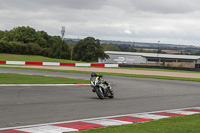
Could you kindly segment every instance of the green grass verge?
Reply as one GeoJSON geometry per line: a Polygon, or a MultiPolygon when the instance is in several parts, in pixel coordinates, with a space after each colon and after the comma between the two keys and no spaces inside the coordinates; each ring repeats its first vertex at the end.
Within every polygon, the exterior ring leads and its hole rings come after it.
{"type": "MultiPolygon", "coordinates": [[[[164,76],[148,75],[143,75],[131,74],[115,73],[99,72],[98,73],[102,75],[118,76],[130,77],[145,78],[161,79],[174,80],[189,81],[195,81],[200,82],[200,78],[190,78],[174,77],[164,76]]],[[[35,70],[44,71],[62,72],[71,73],[78,73],[87,74],[91,74],[91,71],[84,71],[68,70],[56,70],[50,69],[34,68],[25,68],[13,67],[11,68],[19,69],[35,70]]],[[[5,67],[7,66],[3,67],[1,68],[9,68],[11,67],[5,67]]]]}
{"type": "Polygon", "coordinates": [[[170,118],[157,120],[144,123],[132,124],[120,126],[113,126],[104,128],[94,129],[84,131],[80,131],[76,133],[199,133],[200,131],[200,125],[199,127],[200,119],[200,114],[196,114],[196,115],[185,116],[177,117],[170,118]]]}
{"type": "Polygon", "coordinates": [[[50,58],[41,56],[33,55],[25,55],[9,54],[2,54],[1,52],[0,56],[0,60],[3,61],[25,61],[40,62],[58,62],[69,63],[73,63],[78,62],[76,63],[81,63],[81,61],[76,61],[70,60],[60,59],[50,58]]]}
{"type": "Polygon", "coordinates": [[[58,77],[54,77],[34,75],[28,75],[16,74],[4,73],[0,73],[0,84],[80,84],[89,83],[89,80],[74,79],[58,77]]]}

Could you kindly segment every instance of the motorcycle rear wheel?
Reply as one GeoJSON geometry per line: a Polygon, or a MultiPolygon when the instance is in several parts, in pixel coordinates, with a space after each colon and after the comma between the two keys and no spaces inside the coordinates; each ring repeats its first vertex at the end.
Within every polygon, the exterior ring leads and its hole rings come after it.
{"type": "Polygon", "coordinates": [[[111,98],[114,98],[114,92],[112,90],[108,89],[110,94],[111,95],[107,97],[111,98]]]}

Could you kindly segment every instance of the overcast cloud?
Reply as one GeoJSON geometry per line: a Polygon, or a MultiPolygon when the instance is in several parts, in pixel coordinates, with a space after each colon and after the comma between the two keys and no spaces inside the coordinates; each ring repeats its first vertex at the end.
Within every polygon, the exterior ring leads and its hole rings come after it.
{"type": "Polygon", "coordinates": [[[66,26],[66,31],[65,38],[83,38],[88,36],[92,36],[99,39],[146,42],[155,42],[178,44],[184,44],[200,46],[200,1],[198,0],[122,0],[0,0],[0,30],[9,30],[15,27],[22,26],[30,26],[37,30],[43,30],[52,35],[60,35],[61,26],[66,26]]]}

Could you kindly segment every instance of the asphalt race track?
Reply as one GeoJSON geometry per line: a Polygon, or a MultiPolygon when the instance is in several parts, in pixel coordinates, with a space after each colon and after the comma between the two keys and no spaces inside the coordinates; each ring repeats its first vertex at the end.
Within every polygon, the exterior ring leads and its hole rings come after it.
{"type": "MultiPolygon", "coordinates": [[[[46,123],[81,119],[127,114],[145,112],[169,109],[192,107],[200,106],[200,83],[198,82],[179,81],[171,80],[148,79],[140,78],[118,77],[112,76],[103,76],[107,81],[115,83],[113,87],[115,94],[115,99],[108,99],[100,100],[89,86],[65,86],[45,87],[37,86],[33,87],[29,86],[25,87],[10,87],[0,86],[0,128],[46,123]]],[[[41,75],[72,78],[85,79],[90,79],[90,74],[77,74],[57,72],[13,69],[0,68],[0,73],[17,73],[24,74],[41,75]]]]}

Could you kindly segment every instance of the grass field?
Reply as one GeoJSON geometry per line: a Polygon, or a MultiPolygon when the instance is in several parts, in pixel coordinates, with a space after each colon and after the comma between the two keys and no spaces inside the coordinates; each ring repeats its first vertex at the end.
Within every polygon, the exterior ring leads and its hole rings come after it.
{"type": "Polygon", "coordinates": [[[54,77],[34,75],[28,75],[16,74],[4,73],[0,73],[0,84],[80,84],[89,83],[89,80],[74,79],[58,77],[54,77]]]}
{"type": "Polygon", "coordinates": [[[25,55],[9,54],[2,54],[1,52],[0,57],[0,61],[26,61],[41,62],[58,62],[69,63],[73,63],[77,62],[82,63],[79,61],[68,60],[62,59],[58,59],[45,57],[41,56],[33,55],[25,55]]]}
{"type": "Polygon", "coordinates": [[[199,127],[200,119],[200,114],[196,114],[196,115],[183,116],[170,118],[147,122],[145,123],[131,124],[120,126],[113,126],[104,128],[94,129],[84,131],[80,131],[76,133],[199,133],[200,131],[200,125],[199,127]]]}

